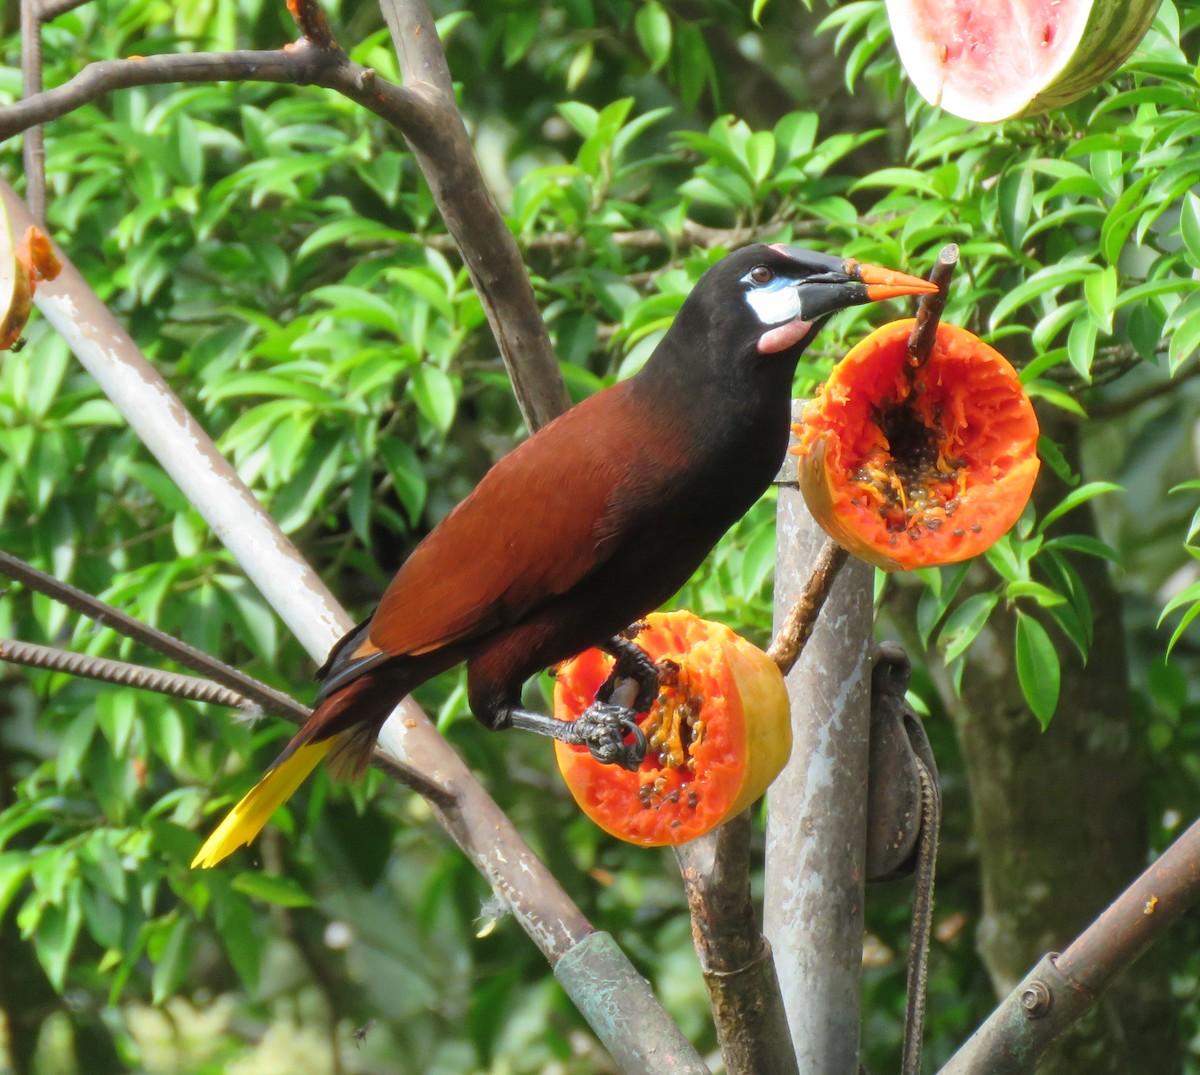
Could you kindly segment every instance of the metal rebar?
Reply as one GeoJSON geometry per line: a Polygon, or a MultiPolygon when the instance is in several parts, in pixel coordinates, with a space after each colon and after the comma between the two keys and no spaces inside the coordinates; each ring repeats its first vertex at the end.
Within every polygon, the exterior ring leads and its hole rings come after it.
{"type": "Polygon", "coordinates": [[[211,679],[257,705],[265,712],[286,717],[295,722],[303,722],[311,711],[301,703],[168,634],[150,626],[88,593],[45,573],[6,552],[0,551],[0,572],[7,576],[128,637],[211,679]]]}
{"type": "Polygon", "coordinates": [[[146,667],[116,660],[68,651],[54,647],[8,639],[0,639],[0,661],[143,689],[196,701],[261,712],[260,707],[234,690],[205,679],[146,667]]]}

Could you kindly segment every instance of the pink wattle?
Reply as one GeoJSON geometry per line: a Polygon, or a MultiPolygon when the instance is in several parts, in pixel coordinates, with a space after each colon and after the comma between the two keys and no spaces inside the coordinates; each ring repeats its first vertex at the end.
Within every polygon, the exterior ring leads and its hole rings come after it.
{"type": "Polygon", "coordinates": [[[800,318],[796,318],[763,334],[758,341],[757,350],[763,354],[778,353],[800,342],[809,332],[813,327],[812,323],[800,318]]]}

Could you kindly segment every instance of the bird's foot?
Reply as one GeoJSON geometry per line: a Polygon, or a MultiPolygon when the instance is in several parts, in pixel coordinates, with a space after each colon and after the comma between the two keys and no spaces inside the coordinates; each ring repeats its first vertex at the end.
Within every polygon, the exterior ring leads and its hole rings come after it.
{"type": "Polygon", "coordinates": [[[647,625],[637,622],[620,634],[608,640],[601,648],[616,660],[608,677],[596,693],[597,703],[612,703],[615,688],[623,681],[633,681],[638,686],[637,694],[630,704],[633,710],[640,713],[648,712],[658,697],[660,685],[660,671],[649,656],[633,639],[647,625]]]}
{"type": "Polygon", "coordinates": [[[586,746],[594,758],[605,764],[615,764],[632,772],[638,769],[647,752],[647,739],[637,723],[635,710],[597,700],[574,721],[563,721],[526,710],[514,708],[509,711],[511,726],[554,738],[569,744],[586,746]]]}

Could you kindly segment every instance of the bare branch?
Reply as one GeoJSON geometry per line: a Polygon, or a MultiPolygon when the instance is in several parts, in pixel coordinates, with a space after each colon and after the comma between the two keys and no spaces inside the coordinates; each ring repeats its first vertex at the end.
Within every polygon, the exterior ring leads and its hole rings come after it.
{"type": "Polygon", "coordinates": [[[91,2],[91,0],[41,0],[37,4],[37,13],[40,20],[43,24],[50,22],[59,16],[91,2]]]}
{"type": "Polygon", "coordinates": [[[336,49],[337,46],[324,11],[315,0],[287,0],[287,7],[297,24],[304,38],[314,46],[327,49],[336,49]]]}
{"type": "MultiPolygon", "coordinates": [[[[42,44],[41,35],[42,20],[37,0],[21,0],[20,7],[22,90],[24,99],[41,93],[43,86],[42,44]]],[[[40,225],[44,226],[46,205],[45,151],[43,133],[36,125],[27,132],[23,146],[23,160],[26,178],[26,186],[31,214],[40,225]]]]}
{"type": "Polygon", "coordinates": [[[818,616],[841,569],[850,554],[831,538],[827,538],[822,546],[809,577],[767,652],[786,675],[797,661],[813,631],[818,616]]]}
{"type": "Polygon", "coordinates": [[[527,424],[535,430],[566,409],[570,401],[519,250],[484,181],[472,145],[455,100],[451,78],[432,15],[424,0],[382,0],[381,6],[398,55],[405,86],[425,104],[421,126],[404,129],[448,229],[460,251],[469,274],[477,290],[527,424]]]}
{"type": "Polygon", "coordinates": [[[959,252],[957,244],[951,243],[943,247],[928,278],[940,288],[932,295],[923,296],[918,306],[914,325],[907,346],[908,359],[911,366],[922,366],[929,360],[937,334],[938,325],[948,297],[950,282],[958,262],[959,252]]]}
{"type": "Polygon", "coordinates": [[[0,109],[0,142],[26,129],[64,115],[115,90],[146,85],[238,80],[321,86],[340,92],[401,129],[424,130],[433,119],[422,116],[422,101],[404,89],[376,77],[373,71],[352,62],[340,50],[314,47],[303,41],[279,50],[246,50],[223,53],[164,54],[135,59],[99,61],[89,65],[66,83],[0,109]]]}
{"type": "Polygon", "coordinates": [[[398,58],[403,80],[406,85],[424,84],[453,100],[454,90],[452,78],[436,28],[436,23],[425,0],[381,0],[380,8],[389,29],[398,58]]]}
{"type": "Polygon", "coordinates": [[[773,1075],[795,1075],[797,1065],[770,945],[761,932],[750,891],[749,866],[751,839],[751,815],[747,810],[705,836],[675,848],[691,912],[693,940],[708,990],[723,1058],[729,1075],[753,1075],[769,1071],[773,1075]]]}

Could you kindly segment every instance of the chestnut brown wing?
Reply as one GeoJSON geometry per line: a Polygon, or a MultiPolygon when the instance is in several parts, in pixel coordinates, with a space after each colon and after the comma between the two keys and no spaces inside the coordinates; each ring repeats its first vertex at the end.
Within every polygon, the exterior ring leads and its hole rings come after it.
{"type": "MultiPolygon", "coordinates": [[[[657,484],[666,479],[670,461],[649,436],[627,381],[583,401],[498,462],[470,495],[411,554],[390,584],[368,629],[369,643],[390,656],[416,656],[517,621],[546,600],[569,591],[627,541],[636,541],[638,525],[653,509],[657,484]]],[[[666,456],[677,454],[669,445],[666,456]]]]}

